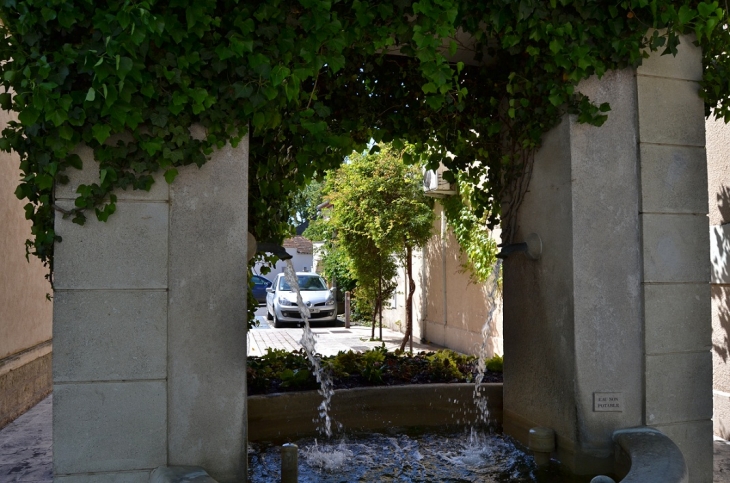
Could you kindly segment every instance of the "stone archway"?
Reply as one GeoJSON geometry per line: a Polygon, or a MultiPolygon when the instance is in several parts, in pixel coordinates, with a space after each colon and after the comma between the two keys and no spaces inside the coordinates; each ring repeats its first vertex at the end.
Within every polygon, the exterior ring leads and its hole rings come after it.
{"type": "MultiPolygon", "coordinates": [[[[711,481],[711,362],[709,350],[709,269],[706,189],[691,189],[705,177],[703,102],[696,96],[696,83],[701,75],[700,52],[684,41],[678,59],[654,55],[637,71],[614,72],[582,84],[597,99],[610,100],[614,112],[602,128],[579,125],[568,119],[550,133],[536,159],[536,175],[519,216],[520,237],[536,231],[544,239],[544,256],[538,263],[517,258],[506,261],[505,290],[505,430],[521,439],[532,424],[556,428],[560,459],[579,473],[603,472],[611,453],[611,431],[628,426],[656,425],[676,441],[689,463],[692,482],[711,481]],[[621,411],[598,411],[594,399],[604,393],[618,395],[621,411]],[[582,169],[595,164],[606,170],[600,175],[582,169]]],[[[56,285],[54,387],[54,468],[60,481],[146,481],[151,469],[165,465],[201,465],[220,481],[242,481],[246,464],[245,329],[246,252],[247,144],[221,150],[200,170],[189,166],[170,187],[160,181],[150,193],[119,193],[118,212],[105,226],[91,219],[83,228],[57,216],[57,231],[65,240],[56,250],[56,285]]],[[[73,190],[58,193],[59,204],[74,202],[73,190]]]]}

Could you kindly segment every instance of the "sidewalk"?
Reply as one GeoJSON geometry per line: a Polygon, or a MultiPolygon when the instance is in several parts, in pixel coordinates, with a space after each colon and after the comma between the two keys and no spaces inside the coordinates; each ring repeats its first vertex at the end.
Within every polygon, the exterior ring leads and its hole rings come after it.
{"type": "Polygon", "coordinates": [[[0,431],[0,483],[51,483],[53,479],[52,466],[52,396],[48,396],[38,404],[12,422],[0,431]]]}
{"type": "MultiPolygon", "coordinates": [[[[365,351],[383,345],[390,351],[399,350],[404,334],[383,327],[383,341],[370,341],[372,328],[361,326],[351,326],[348,330],[343,323],[341,327],[314,327],[311,331],[315,334],[316,342],[316,352],[326,356],[335,355],[341,351],[365,351]]],[[[260,326],[249,332],[248,339],[248,356],[260,356],[266,354],[266,348],[281,349],[292,351],[301,349],[300,341],[302,336],[303,329],[295,328],[282,328],[276,329],[269,325],[263,316],[258,317],[260,326]]],[[[435,345],[418,343],[414,338],[413,347],[414,352],[437,350],[441,348],[435,345]]],[[[376,326],[376,337],[379,337],[379,330],[376,326]]]]}

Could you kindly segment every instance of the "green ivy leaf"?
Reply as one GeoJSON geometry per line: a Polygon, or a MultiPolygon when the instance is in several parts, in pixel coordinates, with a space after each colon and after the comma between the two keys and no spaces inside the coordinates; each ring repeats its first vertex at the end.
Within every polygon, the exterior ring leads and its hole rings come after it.
{"type": "Polygon", "coordinates": [[[435,93],[437,92],[437,88],[435,84],[431,82],[429,82],[422,86],[422,89],[424,93],[428,94],[435,93]]]}
{"type": "Polygon", "coordinates": [[[33,107],[26,107],[19,113],[18,118],[23,125],[30,126],[36,123],[40,115],[40,111],[33,107]]]}
{"type": "Polygon", "coordinates": [[[70,141],[73,137],[74,131],[72,127],[66,124],[59,127],[59,136],[63,139],[68,140],[70,141]]]}
{"type": "Polygon", "coordinates": [[[687,24],[695,17],[696,13],[694,10],[690,9],[687,4],[681,6],[678,12],[678,18],[681,25],[687,24]]]}
{"type": "Polygon", "coordinates": [[[97,124],[92,127],[92,134],[99,144],[103,144],[110,136],[111,128],[109,125],[101,124],[97,124]]]}
{"type": "Polygon", "coordinates": [[[2,93],[4,94],[0,94],[0,108],[3,110],[10,110],[12,106],[11,98],[11,94],[9,93],[2,93]]]}
{"type": "Polygon", "coordinates": [[[174,168],[169,168],[171,169],[166,170],[164,174],[165,179],[168,184],[172,184],[178,174],[178,170],[174,168]]]}
{"type": "Polygon", "coordinates": [[[66,158],[66,162],[72,167],[78,170],[82,170],[83,168],[83,164],[81,159],[79,155],[75,154],[71,154],[66,158]]]}
{"type": "Polygon", "coordinates": [[[291,71],[287,68],[281,65],[277,65],[272,69],[270,77],[271,82],[273,86],[277,86],[281,84],[286,77],[290,75],[291,71]]]}
{"type": "MultiPolygon", "coordinates": [[[[699,13],[702,17],[709,17],[718,7],[718,3],[716,2],[709,3],[705,2],[700,2],[697,6],[699,13]]],[[[681,19],[681,12],[683,8],[689,8],[684,4],[680,9],[680,21],[681,19]]]]}
{"type": "Polygon", "coordinates": [[[50,121],[57,127],[64,123],[68,118],[67,113],[61,109],[57,109],[52,112],[45,117],[50,121]]]}

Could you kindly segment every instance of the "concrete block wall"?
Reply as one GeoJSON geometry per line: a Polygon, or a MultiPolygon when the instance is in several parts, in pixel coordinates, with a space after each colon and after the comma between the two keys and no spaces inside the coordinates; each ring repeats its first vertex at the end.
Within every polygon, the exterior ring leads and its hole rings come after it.
{"type": "Polygon", "coordinates": [[[640,69],[607,73],[602,79],[588,79],[579,88],[596,102],[609,102],[612,108],[607,122],[600,128],[578,124],[570,117],[545,136],[542,149],[536,154],[532,181],[519,214],[517,242],[533,231],[542,237],[545,252],[538,262],[511,256],[505,263],[504,289],[505,293],[505,430],[524,441],[530,426],[550,426],[558,433],[558,457],[576,472],[589,475],[612,470],[612,430],[645,424],[659,428],[677,443],[688,461],[691,482],[712,482],[710,304],[706,169],[703,105],[697,94],[701,68],[701,52],[683,37],[678,57],[651,55],[640,69]],[[619,393],[621,410],[612,412],[594,411],[596,393],[619,393]]]}
{"type": "Polygon", "coordinates": [[[712,482],[712,376],[710,306],[707,177],[703,102],[697,94],[702,73],[701,50],[692,44],[692,38],[686,37],[681,41],[678,57],[653,55],[637,69],[638,128],[641,180],[641,201],[640,210],[642,237],[645,361],[645,423],[663,431],[678,445],[686,458],[691,482],[712,482]]]}
{"type": "MultiPolygon", "coordinates": [[[[245,472],[245,408],[247,175],[248,147],[246,138],[236,149],[229,146],[215,152],[204,168],[184,167],[172,186],[160,178],[150,192],[119,191],[116,212],[103,224],[91,215],[82,227],[57,214],[56,231],[64,240],[55,247],[55,296],[54,335],[57,350],[53,366],[54,398],[54,472],[56,481],[89,483],[113,481],[146,482],[151,470],[162,465],[201,465],[220,481],[240,481],[245,472]]],[[[77,185],[98,179],[98,167],[89,148],[79,148],[85,170],[71,173],[71,184],[57,187],[57,204],[72,207],[77,185]]]]}

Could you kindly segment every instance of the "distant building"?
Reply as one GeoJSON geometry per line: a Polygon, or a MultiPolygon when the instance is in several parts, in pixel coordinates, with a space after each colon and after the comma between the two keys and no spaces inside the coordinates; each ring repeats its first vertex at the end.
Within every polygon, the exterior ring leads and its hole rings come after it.
{"type": "MultiPolygon", "coordinates": [[[[292,257],[291,261],[294,267],[295,271],[308,272],[313,271],[313,242],[302,236],[295,236],[285,240],[282,245],[292,257]]],[[[271,271],[263,276],[273,281],[275,275],[284,271],[285,262],[279,260],[271,271]]],[[[261,269],[264,263],[257,263],[254,268],[254,273],[261,274],[261,269]]]]}

